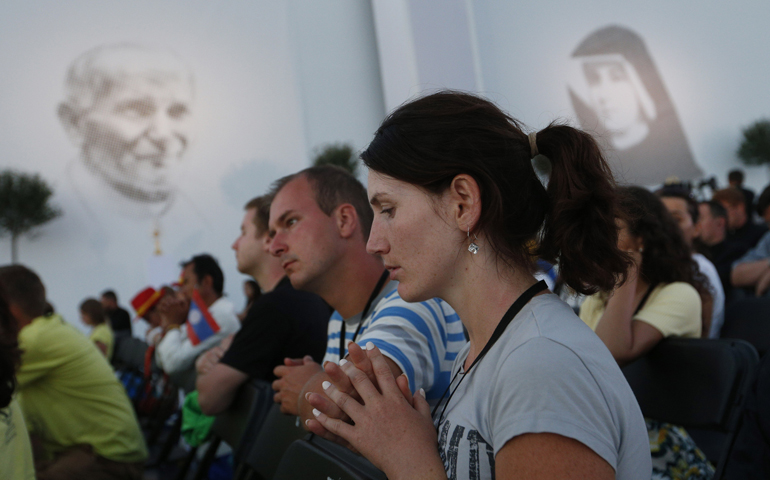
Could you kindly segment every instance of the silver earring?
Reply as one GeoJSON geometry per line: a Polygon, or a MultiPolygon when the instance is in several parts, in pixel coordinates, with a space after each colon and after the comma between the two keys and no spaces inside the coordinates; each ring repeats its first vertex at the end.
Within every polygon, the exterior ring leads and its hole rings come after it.
{"type": "MultiPolygon", "coordinates": [[[[477,254],[480,248],[480,246],[475,243],[475,240],[477,240],[477,237],[474,233],[474,240],[470,243],[468,247],[468,251],[473,254],[477,254]]],[[[469,229],[467,233],[468,238],[468,240],[470,236],[469,233],[469,229]]]]}

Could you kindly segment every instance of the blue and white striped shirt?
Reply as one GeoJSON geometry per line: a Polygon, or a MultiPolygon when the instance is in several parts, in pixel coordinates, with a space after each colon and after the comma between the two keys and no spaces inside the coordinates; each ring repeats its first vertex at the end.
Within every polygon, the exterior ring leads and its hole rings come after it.
{"type": "MultiPolygon", "coordinates": [[[[417,303],[409,303],[401,299],[396,289],[399,282],[390,281],[373,301],[372,311],[367,315],[355,343],[362,346],[371,341],[389,358],[395,362],[407,376],[413,393],[420,388],[424,389],[428,400],[437,400],[449,385],[451,368],[458,353],[466,343],[461,321],[453,309],[445,302],[437,298],[417,303]]],[[[328,326],[328,343],[324,361],[339,362],[339,346],[343,319],[336,310],[331,316],[328,326]]],[[[360,321],[360,313],[346,320],[346,344],[351,341],[360,321]]]]}

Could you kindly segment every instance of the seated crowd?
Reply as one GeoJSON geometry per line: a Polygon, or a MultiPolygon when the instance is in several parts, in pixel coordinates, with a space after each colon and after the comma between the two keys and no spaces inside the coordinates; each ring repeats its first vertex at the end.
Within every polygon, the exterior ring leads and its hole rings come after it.
{"type": "MultiPolygon", "coordinates": [[[[526,478],[674,478],[684,468],[689,478],[712,478],[716,470],[684,428],[644,416],[620,368],[642,357],[667,337],[719,338],[728,304],[770,292],[770,234],[764,221],[770,221],[770,186],[757,198],[743,186],[741,172],[730,172],[731,186],[698,203],[686,184],[670,184],[653,191],[637,186],[615,186],[603,154],[590,134],[555,123],[536,133],[524,134],[520,124],[488,101],[469,94],[442,91],[401,106],[385,120],[360,158],[369,169],[368,190],[350,173],[333,166],[315,166],[276,180],[270,190],[246,203],[239,234],[232,246],[240,273],[247,275],[247,305],[240,314],[223,293],[225,276],[216,259],[202,252],[183,262],[177,284],[143,288],[130,300],[136,317],[146,322],[144,376],[154,370],[175,396],[180,388],[205,416],[218,415],[232,406],[241,386],[251,378],[271,382],[280,412],[299,417],[306,430],[356,450],[392,478],[526,478]],[[534,276],[545,267],[557,272],[562,291],[586,295],[578,314],[534,276]],[[551,162],[550,178],[544,187],[530,161],[541,154],[551,162]]],[[[49,307],[44,280],[26,266],[0,266],[0,473],[0,478],[77,479],[140,479],[150,451],[129,383],[122,384],[109,362],[131,335],[132,319],[111,289],[80,303],[81,321],[92,328],[87,338],[49,307]]]]}

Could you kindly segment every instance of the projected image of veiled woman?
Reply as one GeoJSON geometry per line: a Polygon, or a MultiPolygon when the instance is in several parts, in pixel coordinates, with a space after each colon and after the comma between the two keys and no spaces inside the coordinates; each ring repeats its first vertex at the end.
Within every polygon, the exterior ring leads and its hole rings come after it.
{"type": "Polygon", "coordinates": [[[702,176],[702,171],[695,163],[676,113],[659,74],[640,36],[630,30],[616,26],[609,26],[596,31],[583,40],[572,54],[571,63],[572,70],[569,80],[569,94],[582,129],[598,134],[607,148],[607,154],[618,181],[643,185],[658,184],[675,175],[681,180],[691,180],[702,176]]]}

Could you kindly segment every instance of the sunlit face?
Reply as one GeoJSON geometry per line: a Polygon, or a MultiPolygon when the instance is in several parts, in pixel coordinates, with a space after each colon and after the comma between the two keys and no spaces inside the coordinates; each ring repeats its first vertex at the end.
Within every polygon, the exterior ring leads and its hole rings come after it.
{"type": "Polygon", "coordinates": [[[278,258],[286,274],[295,288],[317,293],[321,292],[325,284],[332,282],[327,276],[341,255],[341,245],[342,241],[334,213],[329,217],[318,207],[312,187],[305,177],[300,176],[287,184],[280,190],[271,203],[269,226],[271,239],[269,247],[270,253],[278,258]]]}
{"type": "Polygon", "coordinates": [[[725,227],[725,222],[723,218],[718,218],[713,216],[708,205],[704,204],[699,204],[699,217],[698,224],[700,236],[699,237],[706,245],[711,246],[718,244],[724,239],[726,234],[725,227]]]}
{"type": "Polygon", "coordinates": [[[156,304],[147,311],[143,317],[148,323],[151,329],[160,326],[162,319],[159,311],[156,304]]]}
{"type": "Polygon", "coordinates": [[[623,132],[642,120],[641,109],[637,94],[631,82],[623,64],[619,62],[604,61],[587,63],[583,66],[588,84],[592,106],[607,130],[623,132]]]}
{"type": "Polygon", "coordinates": [[[399,280],[398,292],[402,298],[410,302],[421,301],[435,297],[441,297],[446,288],[453,283],[457,270],[459,255],[470,255],[467,251],[463,252],[463,233],[447,219],[448,202],[446,197],[433,197],[415,186],[370,170],[368,180],[368,193],[374,212],[374,218],[367,246],[368,252],[382,257],[392,279],[399,280]]]}
{"type": "Polygon", "coordinates": [[[180,280],[180,284],[178,294],[187,301],[191,301],[193,296],[193,291],[200,288],[198,276],[196,274],[194,270],[194,266],[192,263],[184,267],[180,280]]]}
{"type": "Polygon", "coordinates": [[[82,322],[82,323],[89,326],[96,325],[88,314],[82,311],[80,311],[80,318],[82,322]]]}
{"type": "Polygon", "coordinates": [[[267,232],[258,233],[257,227],[254,221],[256,214],[256,209],[253,208],[246,211],[241,226],[241,235],[233,242],[232,247],[235,252],[238,270],[242,273],[252,275],[258,269],[260,264],[268,260],[270,256],[268,249],[269,239],[267,232]]]}
{"type": "Polygon", "coordinates": [[[691,215],[689,213],[687,201],[682,198],[674,197],[664,197],[660,199],[675,220],[676,220],[682,232],[684,240],[688,245],[692,245],[692,241],[696,234],[696,228],[691,215]]]}
{"type": "Polygon", "coordinates": [[[105,310],[105,311],[109,312],[116,309],[117,305],[115,301],[114,302],[111,298],[104,296],[102,296],[100,300],[102,305],[105,310]]]}
{"type": "Polygon", "coordinates": [[[94,105],[79,118],[77,127],[83,140],[83,155],[88,167],[114,188],[124,195],[135,200],[153,202],[166,200],[173,188],[173,172],[178,166],[189,140],[190,116],[192,100],[192,86],[182,78],[162,80],[140,77],[132,77],[113,88],[106,96],[96,99],[94,105]]]}
{"type": "Polygon", "coordinates": [[[626,221],[617,217],[615,221],[618,232],[618,240],[617,245],[619,250],[626,252],[638,252],[642,246],[643,242],[641,238],[632,234],[626,221]]]}

